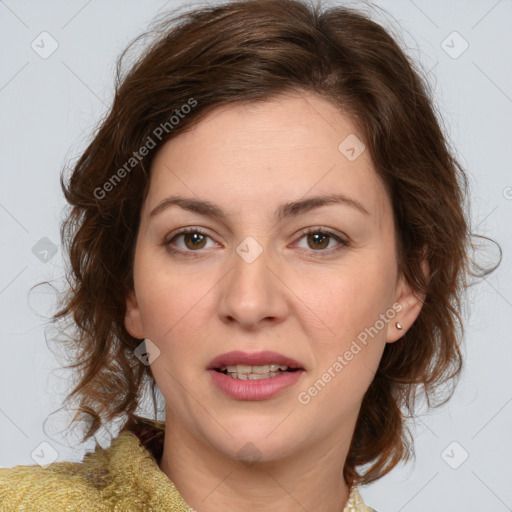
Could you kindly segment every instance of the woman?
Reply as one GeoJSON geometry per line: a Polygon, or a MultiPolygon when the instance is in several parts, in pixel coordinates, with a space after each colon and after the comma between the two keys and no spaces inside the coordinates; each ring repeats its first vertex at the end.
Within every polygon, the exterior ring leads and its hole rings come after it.
{"type": "Polygon", "coordinates": [[[454,382],[462,366],[459,344],[460,306],[469,268],[469,228],[464,212],[466,174],[450,152],[435,115],[425,82],[388,32],[358,12],[342,7],[325,9],[294,0],[232,1],[165,20],[157,30],[161,34],[124,76],[119,75],[114,104],[62,190],[73,208],[61,231],[69,249],[71,287],[55,320],[72,319],[77,328],[71,345],[80,379],[69,398],[79,404],[75,421],[86,421],[85,441],[103,426],[122,420],[123,429],[108,449],[86,455],[82,463],[64,462],[0,470],[1,511],[22,510],[253,510],[372,511],[362,500],[357,486],[377,480],[411,455],[404,410],[412,412],[419,387],[431,399],[441,383],[454,382]],[[140,417],[136,412],[147,386],[165,397],[165,422],[140,417]]]}

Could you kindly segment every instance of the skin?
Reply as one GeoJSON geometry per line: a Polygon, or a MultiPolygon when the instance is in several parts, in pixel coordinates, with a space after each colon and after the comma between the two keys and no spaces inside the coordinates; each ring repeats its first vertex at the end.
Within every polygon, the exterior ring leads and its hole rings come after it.
{"type": "Polygon", "coordinates": [[[355,125],[329,102],[314,94],[289,95],[266,102],[223,106],[210,113],[192,129],[172,139],[161,148],[152,163],[149,193],[142,208],[133,269],[135,288],[127,297],[126,328],[136,339],[150,338],[160,352],[150,367],[167,405],[164,451],[160,466],[190,506],[202,512],[256,509],[293,512],[307,510],[331,512],[343,510],[350,491],[341,476],[363,397],[372,380],[386,344],[400,339],[420,313],[422,302],[398,273],[392,205],[367,151],[351,162],[337,148],[349,134],[358,134],[355,125]],[[212,384],[207,364],[216,356],[232,350],[256,351],[273,350],[298,360],[305,370],[298,382],[270,399],[257,401],[228,398],[212,384]],[[308,390],[366,328],[372,327],[382,314],[393,309],[393,303],[402,307],[329,383],[305,405],[298,401],[298,393],[308,390]],[[368,215],[346,204],[329,204],[277,222],[272,215],[281,203],[336,192],[360,201],[368,215]],[[226,219],[213,218],[173,206],[150,218],[149,214],[166,196],[177,195],[214,202],[226,213],[226,219]],[[250,264],[235,249],[248,236],[256,240],[263,252],[250,264]],[[334,236],[317,241],[303,232],[310,227],[329,230],[348,243],[343,246],[334,236]],[[173,238],[180,227],[199,227],[208,232],[205,240],[183,235],[173,238]],[[249,465],[237,452],[248,445],[260,458],[249,465]],[[180,256],[171,253],[164,242],[173,240],[171,247],[184,253],[180,256]],[[395,327],[397,320],[405,327],[401,331],[395,327]]]}

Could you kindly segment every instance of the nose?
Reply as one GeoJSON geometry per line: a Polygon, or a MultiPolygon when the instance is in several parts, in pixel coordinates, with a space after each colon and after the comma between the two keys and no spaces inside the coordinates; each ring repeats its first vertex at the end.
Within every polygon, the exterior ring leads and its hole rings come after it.
{"type": "Polygon", "coordinates": [[[256,330],[264,325],[281,323],[287,316],[289,309],[287,298],[287,288],[281,278],[275,258],[271,258],[266,249],[255,260],[245,259],[236,251],[233,258],[233,266],[221,283],[221,297],[218,304],[218,312],[222,321],[226,323],[236,323],[245,330],[256,330]]]}

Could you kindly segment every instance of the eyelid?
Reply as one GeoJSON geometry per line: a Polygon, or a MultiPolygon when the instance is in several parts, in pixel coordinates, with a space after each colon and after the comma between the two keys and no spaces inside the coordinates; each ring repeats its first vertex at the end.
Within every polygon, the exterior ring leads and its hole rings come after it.
{"type": "Polygon", "coordinates": [[[187,226],[173,231],[168,235],[167,235],[164,243],[167,244],[175,238],[180,235],[190,233],[198,233],[212,238],[207,231],[203,228],[195,226],[187,226]]]}

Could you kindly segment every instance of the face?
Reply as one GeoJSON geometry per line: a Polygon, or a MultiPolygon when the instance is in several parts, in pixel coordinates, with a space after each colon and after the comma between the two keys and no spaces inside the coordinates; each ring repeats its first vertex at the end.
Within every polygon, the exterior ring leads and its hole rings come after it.
{"type": "MultiPolygon", "coordinates": [[[[134,261],[134,291],[127,297],[126,328],[135,338],[152,340],[152,373],[167,403],[167,421],[177,431],[228,457],[238,458],[243,447],[251,442],[262,459],[274,460],[315,445],[332,447],[351,436],[364,394],[375,374],[386,343],[398,340],[418,315],[421,303],[398,274],[392,205],[367,152],[354,137],[362,138],[353,124],[330,103],[315,95],[296,95],[248,105],[231,105],[215,109],[192,129],[167,142],[153,160],[149,192],[142,209],[134,261]],[[258,380],[240,380],[210,368],[212,360],[235,350],[254,355],[268,350],[296,361],[301,369],[258,380]],[[167,200],[172,196],[190,200],[180,204],[167,200]],[[398,321],[405,326],[400,332],[394,325],[398,321]]],[[[251,373],[271,369],[251,368],[251,373]]]]}

